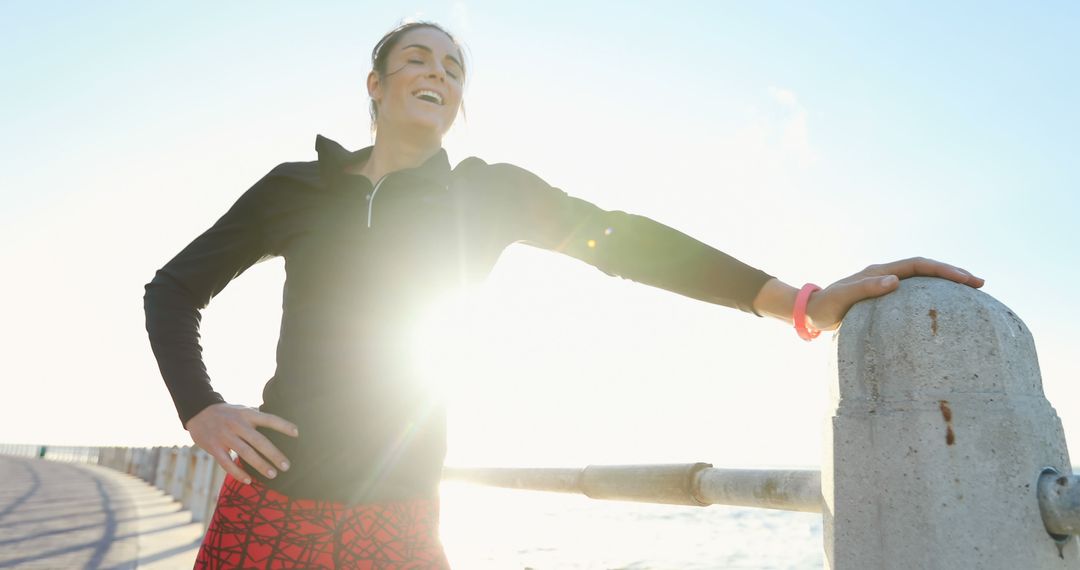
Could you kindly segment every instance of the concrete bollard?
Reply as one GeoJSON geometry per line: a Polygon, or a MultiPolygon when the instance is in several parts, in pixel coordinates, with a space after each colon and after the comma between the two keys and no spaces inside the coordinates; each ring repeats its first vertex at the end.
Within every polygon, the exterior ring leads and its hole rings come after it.
{"type": "Polygon", "coordinates": [[[154,486],[162,491],[166,491],[168,487],[170,470],[171,452],[170,448],[159,448],[158,463],[153,482],[154,486]]]}
{"type": "Polygon", "coordinates": [[[179,456],[180,450],[176,447],[164,449],[163,456],[163,475],[158,477],[163,483],[158,487],[166,493],[177,498],[178,494],[174,488],[180,466],[179,456]]]}
{"type": "Polygon", "coordinates": [[[1020,319],[1004,305],[980,291],[940,279],[914,278],[902,281],[897,293],[860,303],[850,310],[834,340],[837,370],[833,396],[836,408],[830,429],[826,429],[826,454],[822,471],[826,565],[833,570],[965,568],[995,570],[1080,568],[1075,536],[1057,541],[1046,532],[1040,513],[1037,491],[1039,477],[1045,467],[1072,473],[1060,420],[1044,396],[1032,336],[1020,319]]]}
{"type": "Polygon", "coordinates": [[[212,457],[201,449],[195,448],[193,456],[195,460],[195,467],[189,478],[191,482],[192,496],[189,507],[193,521],[205,521],[213,511],[209,502],[209,498],[212,493],[210,487],[214,478],[214,470],[217,466],[212,457]]]}
{"type": "Polygon", "coordinates": [[[141,449],[139,464],[138,476],[145,481],[152,483],[156,482],[157,478],[158,467],[160,463],[160,457],[163,453],[161,446],[148,449],[141,449]]]}
{"type": "Polygon", "coordinates": [[[186,491],[189,468],[190,447],[182,447],[175,450],[175,462],[174,471],[172,475],[172,484],[167,492],[186,508],[188,504],[186,491]]]}

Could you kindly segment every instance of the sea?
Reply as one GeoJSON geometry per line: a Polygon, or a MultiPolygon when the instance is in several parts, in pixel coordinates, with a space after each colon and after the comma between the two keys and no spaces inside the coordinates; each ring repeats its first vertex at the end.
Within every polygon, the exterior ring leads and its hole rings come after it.
{"type": "Polygon", "coordinates": [[[452,568],[472,570],[507,569],[694,570],[734,569],[819,570],[824,566],[822,516],[817,514],[718,506],[698,507],[590,500],[584,496],[480,487],[459,482],[445,482],[441,488],[441,538],[452,568]]]}

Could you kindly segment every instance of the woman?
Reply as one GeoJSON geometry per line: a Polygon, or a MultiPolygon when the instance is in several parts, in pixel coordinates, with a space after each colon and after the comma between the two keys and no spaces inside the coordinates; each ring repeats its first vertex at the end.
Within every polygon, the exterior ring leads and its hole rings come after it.
{"type": "Polygon", "coordinates": [[[621,212],[608,212],[566,194],[519,167],[470,158],[451,169],[441,143],[461,105],[466,68],[461,49],[452,36],[434,23],[411,23],[389,32],[375,47],[367,83],[376,135],[374,146],[353,152],[317,136],[318,161],[280,164],[242,196],[227,213],[158,272],[146,289],[147,331],[181,419],[195,443],[214,456],[229,475],[198,557],[198,568],[254,567],[445,568],[447,564],[437,537],[437,487],[445,451],[444,406],[427,391],[408,366],[409,323],[443,291],[486,276],[504,247],[521,241],[577,257],[603,271],[703,300],[785,320],[807,339],[835,328],[854,302],[895,290],[899,279],[915,275],[938,276],[979,288],[983,281],[956,267],[920,258],[871,267],[819,291],[809,285],[799,290],[660,223],[621,212]],[[260,410],[226,404],[210,385],[198,344],[199,312],[227,283],[257,261],[276,255],[285,257],[287,274],[276,373],[266,386],[260,410]]]}

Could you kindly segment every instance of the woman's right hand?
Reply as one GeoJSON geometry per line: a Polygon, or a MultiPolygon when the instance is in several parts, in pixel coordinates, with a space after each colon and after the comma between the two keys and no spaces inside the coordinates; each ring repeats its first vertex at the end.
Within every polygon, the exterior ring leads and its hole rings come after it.
{"type": "Polygon", "coordinates": [[[234,451],[246,462],[269,478],[276,477],[278,468],[285,472],[289,467],[288,459],[263,435],[257,431],[255,427],[267,427],[293,437],[298,436],[298,428],[292,423],[277,416],[265,413],[251,407],[221,403],[217,403],[207,407],[188,420],[186,427],[194,443],[210,454],[227,473],[246,484],[251,484],[251,477],[230,457],[230,450],[234,451]]]}

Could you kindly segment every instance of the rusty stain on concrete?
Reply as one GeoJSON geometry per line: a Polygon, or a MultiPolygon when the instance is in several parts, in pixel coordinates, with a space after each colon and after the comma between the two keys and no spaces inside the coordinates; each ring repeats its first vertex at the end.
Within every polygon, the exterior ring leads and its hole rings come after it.
{"type": "Polygon", "coordinates": [[[939,400],[939,408],[946,423],[947,430],[946,431],[946,443],[950,446],[955,444],[955,434],[952,425],[952,413],[948,401],[944,400],[939,400]]]}

